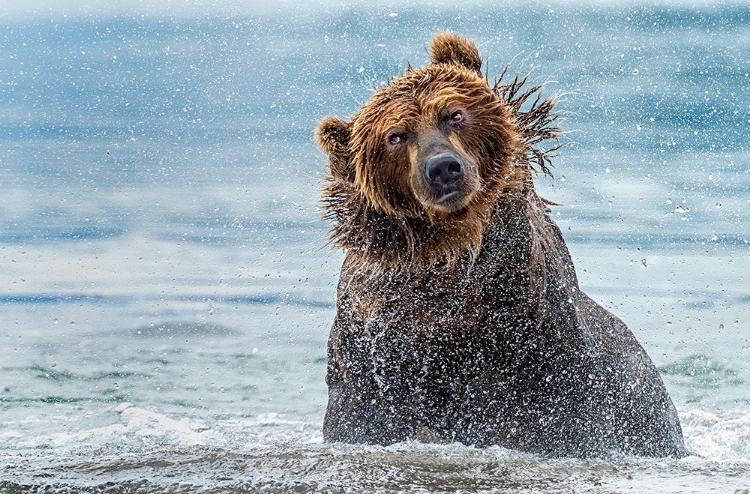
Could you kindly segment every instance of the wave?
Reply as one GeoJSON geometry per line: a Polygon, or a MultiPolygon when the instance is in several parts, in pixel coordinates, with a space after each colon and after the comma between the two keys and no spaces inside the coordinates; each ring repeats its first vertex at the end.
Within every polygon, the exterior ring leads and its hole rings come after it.
{"type": "Polygon", "coordinates": [[[750,414],[722,415],[701,409],[692,409],[681,413],[681,422],[688,449],[696,456],[703,459],[714,461],[741,462],[750,464],[750,414]]]}
{"type": "Polygon", "coordinates": [[[626,492],[630,491],[669,492],[704,492],[714,489],[729,491],[750,485],[750,415],[722,415],[696,408],[681,414],[687,443],[694,455],[680,460],[621,457],[598,459],[548,459],[495,447],[480,449],[457,444],[437,445],[408,442],[385,447],[323,443],[319,424],[290,419],[273,412],[245,418],[229,418],[212,424],[187,417],[174,417],[125,402],[109,410],[119,418],[116,424],[26,438],[19,431],[7,430],[0,433],[0,445],[13,443],[12,448],[0,448],[4,466],[0,492],[26,492],[74,490],[117,492],[168,490],[172,492],[223,492],[241,489],[248,492],[386,491],[439,492],[626,492]]]}

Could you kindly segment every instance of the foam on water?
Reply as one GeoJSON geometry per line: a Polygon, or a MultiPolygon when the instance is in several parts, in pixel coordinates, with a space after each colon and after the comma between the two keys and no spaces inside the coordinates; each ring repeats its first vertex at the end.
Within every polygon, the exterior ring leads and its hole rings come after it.
{"type": "MultiPolygon", "coordinates": [[[[30,437],[30,433],[12,429],[12,424],[4,424],[5,429],[0,435],[0,444],[20,450],[49,449],[63,451],[80,451],[109,447],[171,446],[177,449],[184,447],[205,447],[216,448],[238,447],[243,451],[263,446],[270,447],[286,443],[321,444],[323,440],[320,428],[321,423],[289,419],[278,413],[270,412],[243,419],[220,419],[212,423],[187,417],[174,417],[126,403],[107,409],[107,413],[119,418],[117,422],[104,426],[30,437]]],[[[699,408],[689,408],[680,412],[686,444],[693,457],[690,461],[702,460],[728,463],[747,463],[750,467],[750,414],[732,414],[724,415],[699,408]]],[[[34,422],[33,417],[19,421],[26,427],[34,422]]],[[[344,451],[352,446],[338,445],[344,451]]],[[[458,444],[446,448],[464,448],[458,444]]]]}
{"type": "Polygon", "coordinates": [[[0,489],[16,492],[25,488],[62,490],[105,489],[109,492],[168,489],[173,492],[220,492],[239,488],[251,492],[295,492],[368,490],[426,492],[626,492],[706,492],[716,489],[732,493],[750,486],[747,438],[750,433],[750,416],[724,417],[697,409],[682,413],[687,443],[695,455],[679,460],[655,460],[621,457],[606,459],[544,459],[499,448],[477,449],[456,444],[438,445],[403,443],[386,447],[324,444],[317,424],[285,419],[277,414],[266,414],[243,420],[224,420],[210,425],[193,419],[173,417],[125,403],[110,410],[120,421],[111,425],[25,440],[7,432],[0,436],[5,445],[3,478],[0,489]]]}
{"type": "Polygon", "coordinates": [[[702,409],[696,409],[687,411],[681,414],[682,425],[688,448],[697,456],[706,460],[750,463],[750,414],[722,416],[702,409]]]}

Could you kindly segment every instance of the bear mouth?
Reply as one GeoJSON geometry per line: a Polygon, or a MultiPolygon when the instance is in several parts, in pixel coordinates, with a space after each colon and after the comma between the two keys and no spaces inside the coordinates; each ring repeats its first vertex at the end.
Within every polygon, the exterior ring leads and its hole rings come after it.
{"type": "Polygon", "coordinates": [[[433,204],[440,206],[448,206],[453,204],[459,202],[462,195],[460,191],[456,190],[445,194],[435,200],[433,204]]]}
{"type": "Polygon", "coordinates": [[[444,193],[437,198],[433,197],[426,206],[431,209],[444,213],[451,214],[456,213],[464,209],[468,204],[473,194],[464,190],[459,189],[444,193]]]}

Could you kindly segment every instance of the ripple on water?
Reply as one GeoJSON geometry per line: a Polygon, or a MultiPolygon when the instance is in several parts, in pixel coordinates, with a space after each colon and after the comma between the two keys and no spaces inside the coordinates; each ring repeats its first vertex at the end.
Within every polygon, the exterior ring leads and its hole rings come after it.
{"type": "Polygon", "coordinates": [[[112,409],[120,422],[88,430],[37,437],[0,454],[4,484],[0,484],[0,492],[87,489],[110,492],[154,491],[187,492],[350,492],[355,491],[402,492],[492,492],[499,493],[534,492],[557,493],[581,492],[602,493],[625,492],[734,492],[750,486],[750,415],[724,417],[700,410],[687,411],[683,418],[687,441],[695,455],[680,460],[621,457],[598,459],[548,459],[498,448],[479,449],[456,444],[441,445],[402,443],[387,447],[323,443],[318,424],[287,419],[276,413],[212,423],[167,415],[126,403],[112,409]]]}
{"type": "Polygon", "coordinates": [[[712,462],[697,458],[678,460],[650,460],[627,458],[600,460],[545,459],[494,448],[481,450],[454,445],[401,444],[385,448],[377,447],[279,442],[248,447],[243,452],[233,448],[205,447],[185,447],[174,449],[101,449],[89,455],[78,453],[51,463],[33,473],[20,474],[34,459],[27,456],[11,458],[5,471],[13,473],[13,480],[0,485],[8,490],[17,485],[60,488],[92,487],[91,478],[96,479],[96,488],[112,492],[168,490],[172,492],[374,492],[432,492],[559,493],[582,492],[602,493],[623,492],[735,492],[748,483],[747,464],[712,462]]]}
{"type": "Polygon", "coordinates": [[[743,385],[744,381],[736,370],[730,368],[719,362],[714,358],[701,354],[694,354],[680,358],[671,364],[660,367],[659,370],[663,375],[675,377],[676,379],[688,380],[690,385],[694,387],[705,388],[717,388],[728,385],[743,385]]]}

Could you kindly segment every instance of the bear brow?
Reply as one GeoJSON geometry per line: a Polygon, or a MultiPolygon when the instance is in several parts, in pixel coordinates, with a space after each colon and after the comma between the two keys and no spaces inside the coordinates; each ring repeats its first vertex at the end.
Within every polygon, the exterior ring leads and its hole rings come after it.
{"type": "Polygon", "coordinates": [[[396,128],[407,129],[413,121],[420,118],[423,112],[421,106],[417,100],[413,98],[397,98],[393,100],[380,112],[383,117],[380,121],[382,126],[389,129],[396,128]]]}
{"type": "Polygon", "coordinates": [[[473,106],[472,100],[464,94],[452,88],[443,88],[429,98],[426,103],[429,105],[430,110],[436,110],[439,112],[455,106],[473,106]]]}

